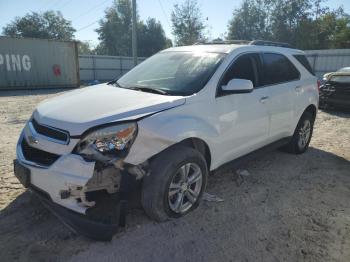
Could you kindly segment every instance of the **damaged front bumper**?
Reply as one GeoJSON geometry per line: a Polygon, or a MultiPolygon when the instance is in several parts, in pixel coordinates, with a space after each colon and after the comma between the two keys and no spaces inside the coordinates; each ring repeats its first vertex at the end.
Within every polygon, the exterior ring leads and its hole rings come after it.
{"type": "MultiPolygon", "coordinates": [[[[115,233],[117,233],[119,226],[119,220],[114,220],[113,222],[105,223],[99,221],[95,221],[88,216],[77,213],[61,206],[53,202],[48,196],[48,195],[32,185],[28,186],[32,192],[38,197],[45,207],[51,211],[57,218],[69,228],[73,231],[77,233],[92,239],[102,241],[110,241],[115,233]]],[[[117,212],[115,217],[120,217],[120,207],[119,203],[115,203],[117,212]]]]}
{"type": "Polygon", "coordinates": [[[88,207],[83,204],[76,197],[62,197],[62,192],[68,192],[74,189],[82,189],[93,176],[95,167],[95,162],[86,162],[81,156],[73,154],[66,154],[61,156],[52,164],[48,166],[38,165],[40,164],[27,159],[30,157],[25,157],[25,154],[37,154],[38,151],[33,148],[33,151],[28,150],[29,146],[25,138],[22,135],[17,146],[17,158],[18,162],[30,171],[30,184],[48,193],[53,202],[79,213],[84,214],[88,207]]]}
{"type": "Polygon", "coordinates": [[[72,139],[66,144],[59,144],[55,141],[51,141],[32,130],[29,122],[24,129],[17,144],[17,159],[14,164],[15,174],[22,184],[39,196],[43,203],[47,207],[69,227],[78,233],[97,240],[109,240],[117,231],[120,220],[124,221],[126,192],[131,190],[130,181],[136,181],[137,176],[142,173],[137,166],[128,166],[124,169],[122,164],[119,169],[113,165],[103,166],[100,162],[87,160],[78,154],[70,153],[78,141],[72,139]],[[126,170],[135,171],[132,175],[126,170]],[[128,185],[121,188],[122,183],[128,185]],[[52,152],[60,152],[56,155],[52,152]],[[45,147],[45,151],[40,150],[45,147]]]}
{"type": "Polygon", "coordinates": [[[123,179],[121,185],[121,191],[113,194],[108,194],[96,191],[92,192],[95,205],[86,209],[84,214],[77,212],[55,203],[48,193],[34,185],[31,180],[32,176],[31,170],[22,164],[16,159],[14,162],[14,166],[15,174],[21,183],[38,197],[45,207],[49,209],[58,219],[74,232],[95,240],[104,241],[110,241],[115,233],[117,233],[120,226],[124,227],[127,208],[128,194],[133,190],[136,183],[136,177],[123,170],[123,179]]]}

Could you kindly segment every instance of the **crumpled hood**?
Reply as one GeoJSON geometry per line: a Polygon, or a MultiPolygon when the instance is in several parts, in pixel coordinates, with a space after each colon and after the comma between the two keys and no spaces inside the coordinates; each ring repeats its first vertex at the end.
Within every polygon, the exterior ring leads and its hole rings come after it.
{"type": "Polygon", "coordinates": [[[119,121],[137,119],[164,110],[179,106],[185,103],[186,99],[180,96],[171,96],[161,95],[126,89],[119,88],[112,85],[101,84],[94,86],[88,87],[68,92],[62,95],[43,101],[34,112],[34,118],[40,123],[68,131],[73,136],[80,135],[89,128],[103,124],[119,121]]]}

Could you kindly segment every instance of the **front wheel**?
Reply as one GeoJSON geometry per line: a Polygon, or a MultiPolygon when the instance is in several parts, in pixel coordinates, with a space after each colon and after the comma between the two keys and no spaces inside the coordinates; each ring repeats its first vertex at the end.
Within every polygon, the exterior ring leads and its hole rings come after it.
{"type": "Polygon", "coordinates": [[[150,167],[150,174],[144,178],[143,182],[141,199],[142,205],[146,213],[152,218],[158,221],[164,221],[170,218],[176,218],[184,215],[196,208],[200,201],[206,186],[208,173],[206,162],[202,154],[196,150],[185,146],[175,146],[164,151],[151,162],[150,167]]]}
{"type": "Polygon", "coordinates": [[[284,149],[288,152],[296,154],[300,154],[305,152],[308,148],[310,143],[313,131],[314,121],[315,120],[313,116],[310,112],[305,112],[300,119],[291,140],[284,149]]]}

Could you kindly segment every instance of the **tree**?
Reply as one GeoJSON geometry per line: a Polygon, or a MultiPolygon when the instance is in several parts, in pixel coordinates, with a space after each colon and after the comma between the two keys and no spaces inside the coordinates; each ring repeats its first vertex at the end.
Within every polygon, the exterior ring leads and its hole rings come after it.
{"type": "Polygon", "coordinates": [[[181,5],[175,4],[171,15],[172,27],[172,32],[175,37],[176,45],[190,45],[205,39],[204,32],[206,27],[203,21],[202,15],[200,9],[196,0],[187,0],[181,5]]]}
{"type": "Polygon", "coordinates": [[[310,17],[309,9],[310,11],[312,4],[310,0],[295,0],[291,1],[279,0],[275,0],[273,3],[273,8],[271,12],[271,29],[272,39],[277,41],[288,42],[292,44],[292,45],[296,45],[296,32],[300,25],[299,23],[302,21],[306,22],[308,17],[310,17]]]}
{"type": "Polygon", "coordinates": [[[350,48],[350,16],[344,12],[343,8],[338,8],[340,9],[330,12],[329,12],[322,16],[318,20],[319,32],[318,36],[319,48],[350,48]]]}
{"type": "Polygon", "coordinates": [[[228,30],[228,39],[250,40],[259,39],[267,39],[271,37],[268,30],[267,19],[268,16],[267,11],[268,9],[266,5],[267,4],[262,1],[248,0],[244,0],[240,8],[234,10],[232,20],[229,21],[228,30]]]}
{"type": "Polygon", "coordinates": [[[138,25],[138,52],[139,56],[143,56],[146,57],[151,55],[161,50],[172,46],[171,40],[166,37],[163,29],[160,23],[153,18],[149,18],[146,23],[140,22],[138,25]]]}
{"type": "Polygon", "coordinates": [[[346,14],[342,8],[331,11],[329,8],[321,6],[324,0],[296,0],[292,1],[284,0],[244,0],[241,6],[233,12],[233,17],[228,26],[228,39],[245,39],[249,40],[256,39],[260,39],[287,42],[300,49],[308,49],[339,48],[349,47],[350,25],[350,19],[348,14],[346,14]]]}
{"type": "Polygon", "coordinates": [[[71,25],[71,22],[65,19],[60,12],[48,11],[42,13],[31,12],[27,14],[23,17],[17,17],[9,24],[3,28],[3,34],[7,36],[16,37],[26,37],[39,38],[61,40],[69,40],[73,39],[75,30],[71,25]]]}
{"type": "Polygon", "coordinates": [[[102,54],[106,55],[110,55],[131,56],[131,37],[132,15],[132,9],[131,4],[129,0],[117,0],[119,1],[114,1],[112,6],[105,11],[105,17],[99,21],[100,27],[96,31],[99,35],[100,44],[97,49],[102,54]]]}
{"type": "Polygon", "coordinates": [[[81,55],[90,55],[95,54],[95,50],[91,47],[91,44],[87,41],[80,41],[78,44],[78,53],[81,55]]]}
{"type": "MultiPolygon", "coordinates": [[[[100,44],[97,46],[96,51],[99,54],[109,55],[130,56],[132,55],[131,43],[132,41],[132,8],[130,0],[118,0],[113,2],[113,5],[105,11],[105,17],[99,21],[100,26],[96,31],[99,35],[100,44]]],[[[138,21],[137,27],[138,41],[138,56],[149,56],[169,46],[169,39],[166,38],[164,31],[160,23],[153,18],[149,18],[145,23],[142,21],[138,21]]]]}

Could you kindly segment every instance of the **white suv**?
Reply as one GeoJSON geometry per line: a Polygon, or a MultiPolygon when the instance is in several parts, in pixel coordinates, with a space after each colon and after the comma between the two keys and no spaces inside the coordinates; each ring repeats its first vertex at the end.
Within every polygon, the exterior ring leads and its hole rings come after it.
{"type": "MultiPolygon", "coordinates": [[[[41,195],[44,202],[54,209],[56,214],[69,218],[67,223],[76,228],[77,224],[92,228],[91,223],[107,226],[107,217],[119,217],[126,207],[117,203],[126,203],[128,192],[134,190],[134,181],[141,181],[141,202],[144,209],[151,218],[160,221],[186,214],[197,206],[206,187],[208,173],[228,162],[270,145],[284,146],[287,151],[299,154],[307,149],[311,138],[318,105],[318,84],[303,52],[277,43],[258,41],[244,44],[206,44],[171,48],[160,52],[145,61],[116,81],[75,90],[43,102],[39,105],[26,125],[18,141],[15,174],[23,184],[41,195]],[[80,222],[82,217],[89,218],[80,222]],[[75,216],[78,212],[84,216],[75,216]]],[[[91,236],[103,231],[100,226],[91,236]]]]}

